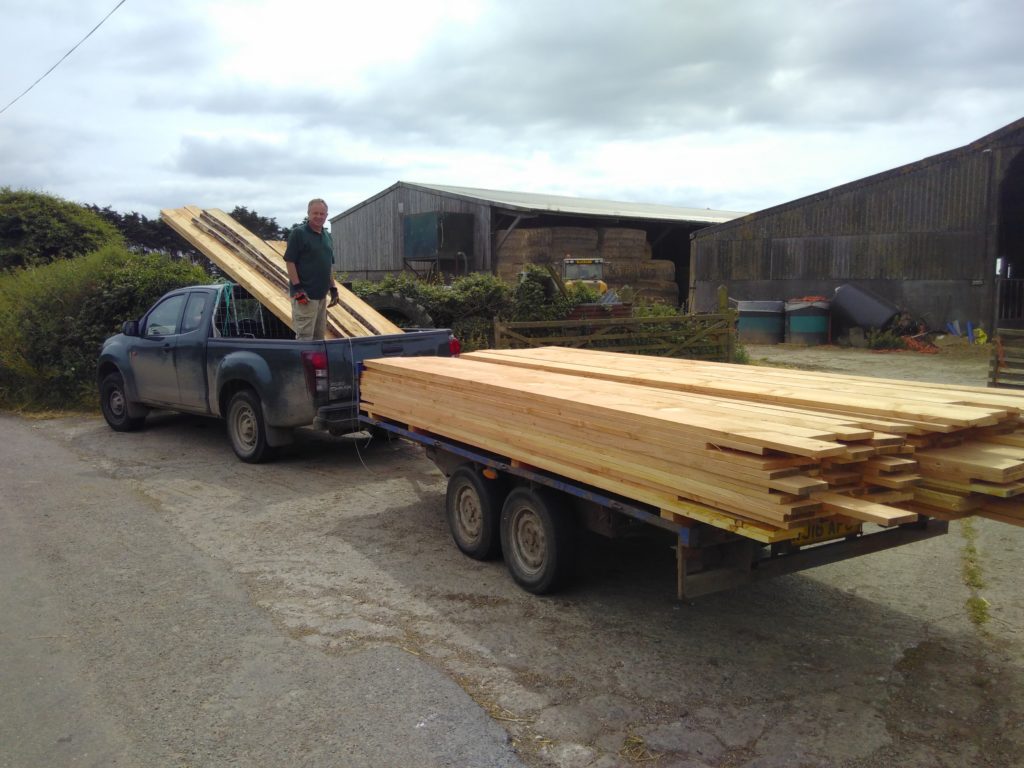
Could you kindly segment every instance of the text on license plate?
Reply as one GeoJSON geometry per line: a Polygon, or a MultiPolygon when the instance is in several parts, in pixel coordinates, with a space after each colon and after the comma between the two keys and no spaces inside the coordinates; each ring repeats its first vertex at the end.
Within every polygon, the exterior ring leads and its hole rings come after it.
{"type": "Polygon", "coordinates": [[[860,533],[863,526],[859,523],[850,524],[827,520],[823,520],[810,523],[791,541],[795,546],[803,546],[860,533]]]}

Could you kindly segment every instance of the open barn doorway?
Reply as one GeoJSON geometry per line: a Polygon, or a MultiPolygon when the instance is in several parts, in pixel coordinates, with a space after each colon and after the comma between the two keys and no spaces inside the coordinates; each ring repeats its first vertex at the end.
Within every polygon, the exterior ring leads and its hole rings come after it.
{"type": "Polygon", "coordinates": [[[1024,327],[1024,150],[1021,150],[1011,162],[1000,184],[998,195],[998,208],[997,251],[1000,276],[998,318],[1000,327],[1024,327]]]}

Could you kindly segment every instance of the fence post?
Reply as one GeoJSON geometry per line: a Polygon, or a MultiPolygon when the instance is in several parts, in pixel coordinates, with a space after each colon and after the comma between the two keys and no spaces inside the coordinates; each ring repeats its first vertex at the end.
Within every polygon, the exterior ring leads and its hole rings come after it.
{"type": "Polygon", "coordinates": [[[502,334],[501,332],[502,326],[498,316],[494,316],[494,349],[501,349],[502,334]]]}

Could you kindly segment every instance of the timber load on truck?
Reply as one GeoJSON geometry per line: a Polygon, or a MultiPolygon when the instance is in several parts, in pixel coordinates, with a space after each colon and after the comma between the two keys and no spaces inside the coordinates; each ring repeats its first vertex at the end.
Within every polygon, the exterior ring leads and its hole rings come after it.
{"type": "MultiPolygon", "coordinates": [[[[264,241],[221,210],[187,206],[182,208],[161,210],[161,216],[164,221],[258,300],[280,320],[291,328],[291,314],[287,274],[284,258],[285,243],[264,241]]],[[[402,329],[345,287],[338,284],[340,304],[328,309],[326,338],[344,338],[401,333],[402,329]]]]}
{"type": "Polygon", "coordinates": [[[1024,395],[1016,392],[560,348],[480,351],[454,359],[368,360],[360,381],[360,406],[367,419],[422,443],[449,479],[448,513],[453,535],[463,551],[477,558],[495,554],[497,539],[514,578],[529,591],[546,592],[565,576],[565,563],[548,563],[546,550],[558,550],[564,562],[572,527],[598,528],[604,509],[653,523],[676,533],[679,596],[691,596],[740,582],[801,569],[945,533],[950,520],[972,515],[1024,526],[1024,395]]]}

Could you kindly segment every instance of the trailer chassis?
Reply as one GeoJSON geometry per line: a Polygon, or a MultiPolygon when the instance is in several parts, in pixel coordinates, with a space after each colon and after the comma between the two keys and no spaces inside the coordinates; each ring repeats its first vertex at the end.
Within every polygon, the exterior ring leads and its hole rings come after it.
{"type": "MultiPolygon", "coordinates": [[[[385,431],[426,447],[426,454],[450,480],[462,470],[475,472],[504,484],[504,489],[498,496],[506,508],[512,495],[507,489],[536,489],[562,507],[554,517],[568,519],[570,510],[575,523],[608,537],[622,535],[638,524],[647,524],[669,532],[675,537],[677,599],[687,600],[751,583],[947,534],[949,522],[921,515],[915,522],[893,527],[857,531],[838,538],[799,546],[789,539],[767,544],[694,520],[665,519],[659,509],[466,444],[406,425],[362,414],[359,419],[369,427],[385,431]]],[[[517,536],[528,536],[536,549],[536,529],[527,522],[520,526],[502,524],[502,547],[504,559],[516,581],[527,590],[539,594],[556,590],[561,578],[538,584],[518,572],[525,566],[528,571],[534,557],[558,557],[565,554],[555,548],[569,549],[571,542],[559,531],[548,531],[542,546],[548,550],[539,554],[528,547],[522,555],[517,536]]],[[[451,531],[463,552],[483,560],[484,551],[472,552],[464,547],[456,530],[451,531]]],[[[446,506],[452,505],[450,484],[446,506]]],[[[453,510],[447,509],[451,527],[453,510]]]]}

